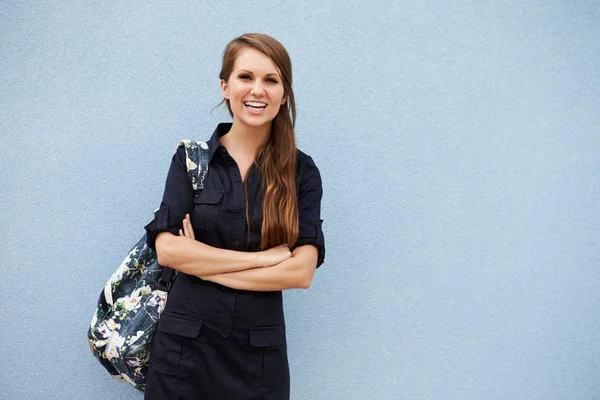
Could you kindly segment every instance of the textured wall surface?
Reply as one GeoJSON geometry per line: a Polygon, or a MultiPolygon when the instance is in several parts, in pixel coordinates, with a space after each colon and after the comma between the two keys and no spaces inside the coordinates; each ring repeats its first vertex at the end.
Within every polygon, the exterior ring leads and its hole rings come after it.
{"type": "Polygon", "coordinates": [[[596,1],[446,1],[331,2],[187,1],[154,2],[92,1],[2,1],[0,11],[0,398],[11,400],[64,399],[142,399],[142,395],[109,377],[90,354],[85,334],[101,287],[134,243],[159,204],[171,155],[180,138],[207,139],[218,122],[227,119],[223,109],[211,110],[220,100],[218,74],[224,45],[240,33],[258,31],[273,35],[286,45],[294,62],[298,146],[315,158],[324,180],[323,214],[328,256],[309,290],[285,293],[293,399],[338,400],[599,399],[600,391],[600,8],[596,1]]]}

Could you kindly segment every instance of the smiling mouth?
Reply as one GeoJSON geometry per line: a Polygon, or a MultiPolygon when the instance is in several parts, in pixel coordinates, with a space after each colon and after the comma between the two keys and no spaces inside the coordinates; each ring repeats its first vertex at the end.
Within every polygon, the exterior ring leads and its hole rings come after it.
{"type": "Polygon", "coordinates": [[[250,112],[254,114],[259,114],[263,112],[267,105],[266,103],[260,102],[255,102],[251,101],[249,102],[244,102],[246,109],[250,112]]]}

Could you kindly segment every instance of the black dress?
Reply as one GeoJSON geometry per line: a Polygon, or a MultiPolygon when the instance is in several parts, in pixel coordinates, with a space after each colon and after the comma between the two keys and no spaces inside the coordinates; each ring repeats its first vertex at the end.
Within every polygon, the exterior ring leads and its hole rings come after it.
{"type": "MultiPolygon", "coordinates": [[[[170,292],[165,310],[159,322],[153,343],[145,393],[145,400],[179,399],[226,400],[261,399],[278,400],[289,399],[289,377],[284,316],[281,291],[265,292],[236,290],[180,272],[170,292]]],[[[172,160],[167,179],[162,203],[153,221],[146,226],[149,246],[153,247],[157,233],[167,230],[177,235],[186,212],[190,214],[196,239],[214,247],[243,251],[258,251],[261,239],[262,209],[262,196],[260,172],[253,165],[247,174],[247,193],[250,230],[246,221],[246,208],[243,184],[238,166],[218,139],[230,130],[232,124],[219,124],[208,143],[210,158],[204,189],[195,198],[186,172],[184,147],[179,147],[172,160]]],[[[298,166],[299,239],[295,246],[311,244],[318,248],[318,266],[323,263],[325,251],[320,215],[322,189],[319,171],[311,158],[298,150],[297,154],[298,166]]]]}

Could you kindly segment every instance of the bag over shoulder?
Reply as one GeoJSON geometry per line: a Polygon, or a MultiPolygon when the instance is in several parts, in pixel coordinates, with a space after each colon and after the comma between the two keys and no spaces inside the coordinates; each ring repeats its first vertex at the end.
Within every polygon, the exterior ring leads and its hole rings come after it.
{"type": "MultiPolygon", "coordinates": [[[[147,246],[147,237],[145,233],[133,247],[105,285],[100,294],[97,308],[93,316],[88,333],[89,344],[94,355],[108,372],[117,380],[129,383],[142,392],[145,388],[145,381],[152,340],[156,326],[166,304],[168,292],[176,273],[173,269],[159,265],[156,251],[147,246]]],[[[209,156],[207,143],[189,140],[181,140],[177,147],[184,146],[186,151],[186,168],[194,191],[202,190],[208,167],[209,156]]]]}

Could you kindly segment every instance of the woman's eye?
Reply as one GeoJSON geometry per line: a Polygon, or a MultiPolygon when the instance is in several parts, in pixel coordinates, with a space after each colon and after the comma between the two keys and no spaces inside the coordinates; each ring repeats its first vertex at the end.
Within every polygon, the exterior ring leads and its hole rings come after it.
{"type": "Polygon", "coordinates": [[[244,74],[240,75],[239,74],[238,78],[243,80],[247,80],[251,79],[250,75],[244,74]]]}
{"type": "Polygon", "coordinates": [[[272,78],[268,78],[267,81],[267,82],[275,84],[279,83],[278,82],[277,80],[272,78]]]}

